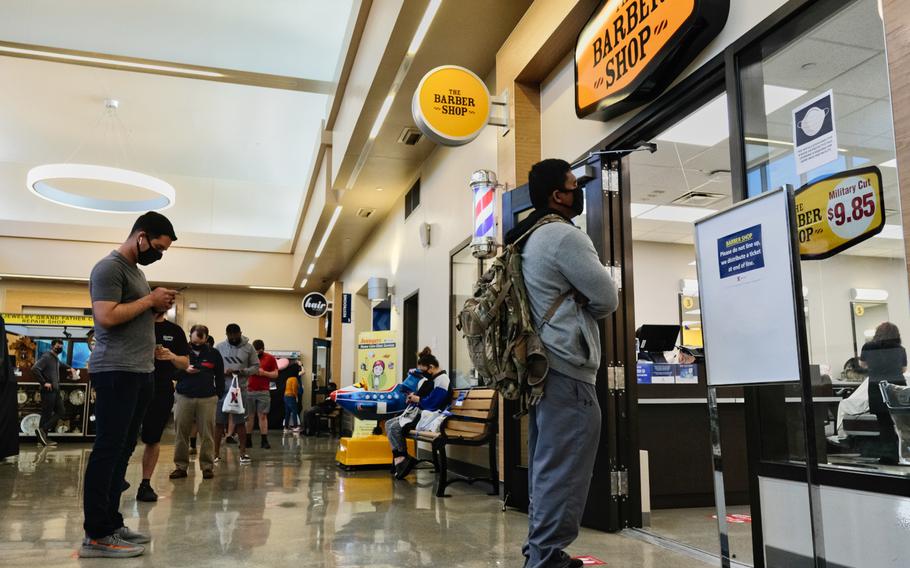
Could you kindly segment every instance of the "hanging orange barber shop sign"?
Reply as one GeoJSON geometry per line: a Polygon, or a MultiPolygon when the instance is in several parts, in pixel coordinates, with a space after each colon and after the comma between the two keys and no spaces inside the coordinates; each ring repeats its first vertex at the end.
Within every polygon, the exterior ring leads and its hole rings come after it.
{"type": "Polygon", "coordinates": [[[656,97],[691,63],[710,41],[716,37],[725,25],[731,0],[607,0],[593,14],[578,36],[575,51],[575,103],[577,116],[605,120],[622,114],[656,97]]]}

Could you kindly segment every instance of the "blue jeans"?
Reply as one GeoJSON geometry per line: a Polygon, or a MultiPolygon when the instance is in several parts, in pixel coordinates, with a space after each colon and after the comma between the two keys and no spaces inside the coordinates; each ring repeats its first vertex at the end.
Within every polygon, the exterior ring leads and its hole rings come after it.
{"type": "Polygon", "coordinates": [[[296,397],[285,395],[284,400],[285,411],[284,426],[289,427],[300,426],[300,418],[298,412],[298,405],[296,397]]]}
{"type": "Polygon", "coordinates": [[[121,493],[124,489],[127,465],[136,445],[139,432],[147,407],[154,394],[153,374],[121,372],[90,373],[91,384],[96,394],[95,411],[96,436],[85,472],[84,489],[84,531],[89,538],[104,538],[123,526],[123,518],[119,511],[121,493]]]}

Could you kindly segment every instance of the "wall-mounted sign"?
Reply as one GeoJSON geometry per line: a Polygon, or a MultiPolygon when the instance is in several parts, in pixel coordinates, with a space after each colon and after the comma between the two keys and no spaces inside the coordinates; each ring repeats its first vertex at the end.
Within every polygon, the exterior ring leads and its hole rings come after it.
{"type": "Polygon", "coordinates": [[[836,131],[834,123],[833,91],[829,91],[801,105],[793,110],[792,115],[794,142],[794,155],[798,174],[807,173],[816,168],[838,159],[838,149],[836,131]]]}
{"type": "Polygon", "coordinates": [[[882,178],[880,170],[875,165],[836,174],[806,185],[796,191],[795,198],[800,255],[802,260],[818,260],[830,257],[874,236],[882,231],[885,224],[882,178]]]}
{"type": "Polygon", "coordinates": [[[429,71],[421,80],[412,98],[412,114],[416,124],[427,137],[439,144],[449,146],[457,146],[466,144],[476,138],[489,120],[491,104],[489,93],[485,84],[477,75],[465,68],[456,66],[442,66],[429,71]]]}
{"type": "Polygon", "coordinates": [[[311,292],[304,297],[301,304],[302,309],[307,316],[313,318],[319,318],[325,315],[328,310],[328,302],[325,296],[318,292],[311,292]]]}
{"type": "Polygon", "coordinates": [[[346,293],[342,295],[342,310],[341,323],[351,323],[352,319],[352,295],[346,293]]]}
{"type": "Polygon", "coordinates": [[[575,53],[575,99],[576,113],[579,118],[588,117],[604,120],[617,116],[654,98],[669,85],[723,28],[728,18],[730,0],[608,0],[598,8],[582,29],[577,39],[575,53]]]}
{"type": "Polygon", "coordinates": [[[92,315],[85,316],[42,314],[25,314],[3,313],[2,315],[6,325],[52,326],[93,327],[94,323],[92,315]]]}

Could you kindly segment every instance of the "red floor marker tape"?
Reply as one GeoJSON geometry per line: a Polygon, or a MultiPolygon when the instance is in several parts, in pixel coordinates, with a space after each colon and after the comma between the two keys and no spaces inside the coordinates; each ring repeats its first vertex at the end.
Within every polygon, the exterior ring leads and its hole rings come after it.
{"type": "MultiPolygon", "coordinates": [[[[752,519],[751,515],[745,514],[729,514],[725,516],[728,523],[739,524],[752,523],[752,519]]],[[[711,518],[716,520],[717,516],[712,514],[711,518]]]]}
{"type": "Polygon", "coordinates": [[[574,559],[582,561],[584,566],[606,565],[606,563],[599,559],[595,557],[591,556],[579,556],[574,558],[574,559]]]}

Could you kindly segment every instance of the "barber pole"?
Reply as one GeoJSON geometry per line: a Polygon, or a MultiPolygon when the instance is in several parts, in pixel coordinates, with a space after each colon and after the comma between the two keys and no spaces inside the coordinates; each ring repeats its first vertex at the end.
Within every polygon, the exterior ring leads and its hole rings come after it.
{"type": "Polygon", "coordinates": [[[487,170],[477,170],[471,176],[471,186],[473,193],[473,204],[474,226],[473,240],[471,244],[473,257],[481,259],[494,257],[496,253],[496,238],[497,234],[496,207],[497,180],[494,172],[487,170]]]}

